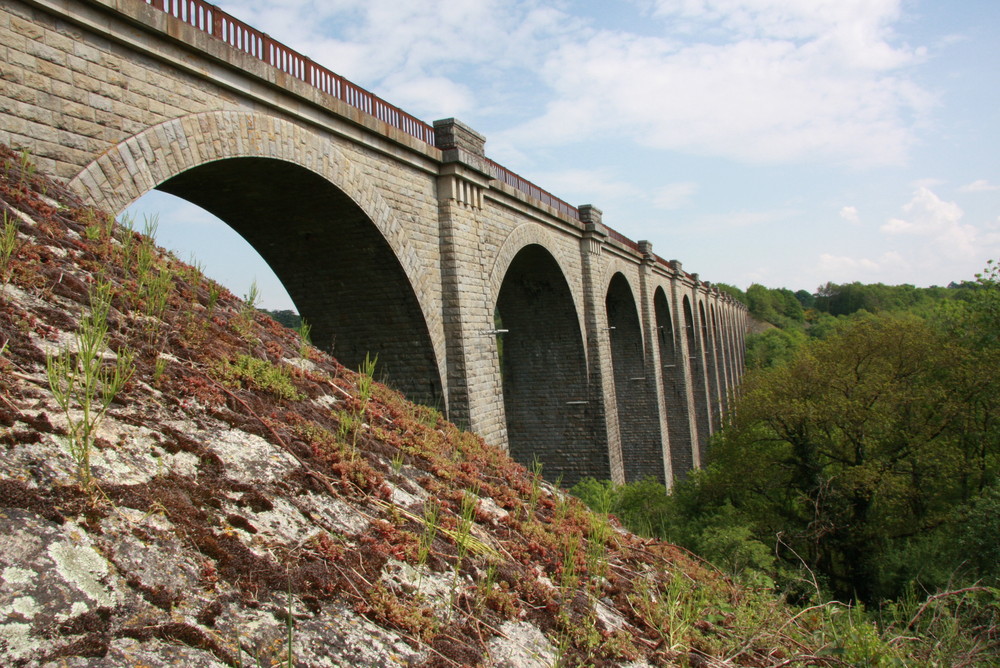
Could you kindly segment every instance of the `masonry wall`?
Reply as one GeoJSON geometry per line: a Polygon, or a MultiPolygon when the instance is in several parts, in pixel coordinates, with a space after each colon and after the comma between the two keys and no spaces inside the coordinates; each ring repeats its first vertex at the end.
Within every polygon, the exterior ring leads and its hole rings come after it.
{"type": "Polygon", "coordinates": [[[675,263],[664,264],[645,243],[624,242],[602,225],[600,210],[587,204],[571,215],[491,177],[482,136],[453,120],[441,121],[436,146],[426,144],[137,0],[7,0],[0,9],[0,141],[29,150],[39,167],[57,175],[91,202],[117,212],[154,187],[177,194],[217,213],[262,253],[313,326],[317,342],[354,367],[369,352],[377,353],[388,380],[418,400],[442,406],[453,420],[471,427],[527,464],[538,456],[548,475],[570,482],[586,475],[631,481],[651,475],[665,482],[701,462],[702,449],[742,368],[745,311],[675,263]],[[499,339],[493,331],[496,311],[510,331],[499,339]]]}

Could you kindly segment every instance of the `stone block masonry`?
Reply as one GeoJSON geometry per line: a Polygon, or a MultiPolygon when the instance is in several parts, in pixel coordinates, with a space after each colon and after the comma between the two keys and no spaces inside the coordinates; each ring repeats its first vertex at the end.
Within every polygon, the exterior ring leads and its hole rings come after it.
{"type": "Polygon", "coordinates": [[[571,484],[585,475],[624,481],[653,477],[667,484],[702,461],[704,447],[742,373],[745,308],[673,262],[663,262],[646,242],[634,243],[605,226],[596,206],[570,206],[486,159],[486,138],[452,118],[425,125],[344,81],[324,74],[320,90],[293,68],[275,66],[141,0],[6,0],[0,10],[0,141],[29,151],[38,167],[56,175],[91,203],[117,213],[152,188],[173,193],[209,210],[251,242],[281,279],[302,315],[313,324],[314,341],[355,369],[367,354],[379,355],[378,376],[484,436],[525,464],[541,462],[545,476],[571,484]]]}

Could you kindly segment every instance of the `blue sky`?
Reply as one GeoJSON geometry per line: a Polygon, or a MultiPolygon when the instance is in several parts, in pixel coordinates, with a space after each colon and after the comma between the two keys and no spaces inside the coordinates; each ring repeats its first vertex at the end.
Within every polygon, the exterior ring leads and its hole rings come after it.
{"type": "MultiPolygon", "coordinates": [[[[972,278],[990,258],[1000,258],[1000,2],[996,0],[706,0],[563,1],[455,0],[401,3],[397,0],[241,0],[219,3],[223,9],[427,122],[455,116],[487,137],[487,155],[572,204],[593,204],[604,211],[604,222],[633,239],[652,241],[654,252],[713,282],[813,290],[826,281],[930,285],[972,278]]],[[[134,205],[135,213],[159,212],[159,241],[186,259],[192,252],[212,276],[242,295],[256,277],[268,308],[293,308],[268,269],[224,224],[172,197],[152,192],[134,205]]]]}

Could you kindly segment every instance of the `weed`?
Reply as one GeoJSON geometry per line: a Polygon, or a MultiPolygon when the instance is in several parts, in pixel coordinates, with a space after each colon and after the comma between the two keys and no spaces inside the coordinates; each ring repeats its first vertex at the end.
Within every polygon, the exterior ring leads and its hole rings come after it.
{"type": "Polygon", "coordinates": [[[188,280],[196,291],[200,288],[201,283],[205,276],[205,265],[197,259],[193,252],[189,254],[188,266],[186,271],[186,275],[188,280]]]}
{"type": "Polygon", "coordinates": [[[296,330],[299,336],[299,354],[302,359],[307,359],[309,347],[311,346],[311,340],[310,336],[311,332],[311,325],[307,322],[305,318],[302,318],[297,329],[296,330]]]}
{"type": "Polygon", "coordinates": [[[137,271],[136,277],[139,287],[140,294],[146,294],[149,289],[148,285],[155,280],[154,271],[157,256],[155,242],[155,235],[158,225],[156,216],[145,216],[144,221],[143,235],[135,251],[137,271]]]}
{"type": "Polygon", "coordinates": [[[167,367],[168,361],[165,357],[158,355],[154,363],[153,380],[154,384],[159,382],[167,367]]]}
{"type": "Polygon", "coordinates": [[[158,217],[157,213],[152,215],[144,215],[143,235],[150,244],[155,244],[155,239],[158,229],[158,217]]]}
{"type": "Polygon", "coordinates": [[[173,272],[167,268],[161,268],[155,276],[150,277],[145,286],[143,297],[146,306],[145,310],[146,314],[157,321],[162,319],[173,283],[173,272]]]}
{"type": "Polygon", "coordinates": [[[253,280],[246,295],[244,295],[244,307],[248,309],[256,309],[257,306],[260,300],[260,292],[256,280],[253,280]]]}
{"type": "Polygon", "coordinates": [[[343,410],[339,410],[334,413],[338,421],[338,428],[337,439],[346,455],[351,462],[357,457],[357,450],[356,445],[358,432],[362,423],[356,418],[354,413],[343,410]]]}
{"type": "Polygon", "coordinates": [[[234,329],[239,336],[246,341],[251,342],[254,340],[253,331],[253,325],[255,321],[256,308],[260,300],[260,292],[256,280],[253,280],[247,293],[244,297],[239,313],[233,324],[234,329]]]}
{"type": "Polygon", "coordinates": [[[19,224],[16,217],[9,217],[7,211],[3,211],[3,226],[0,230],[0,277],[6,285],[9,279],[10,260],[17,246],[18,230],[19,224]]]}
{"type": "Polygon", "coordinates": [[[363,414],[371,398],[374,381],[374,373],[378,357],[376,355],[373,359],[367,352],[365,359],[358,371],[359,375],[357,379],[358,398],[361,405],[360,413],[363,414]]]}
{"type": "Polygon", "coordinates": [[[295,401],[302,400],[305,396],[297,390],[292,381],[290,374],[283,368],[275,365],[268,360],[240,354],[234,361],[224,360],[218,368],[218,372],[223,379],[230,381],[240,381],[256,389],[270,392],[280,398],[295,401]]]}
{"type": "Polygon", "coordinates": [[[529,519],[534,515],[541,492],[541,488],[543,463],[534,455],[531,470],[531,486],[528,506],[526,510],[527,514],[527,519],[529,519]]]}
{"type": "Polygon", "coordinates": [[[115,222],[113,218],[95,210],[88,210],[86,214],[87,223],[84,230],[84,236],[90,241],[99,242],[109,247],[115,222]]]}
{"type": "Polygon", "coordinates": [[[419,567],[425,565],[429,555],[431,547],[439,529],[440,504],[435,500],[429,500],[424,504],[423,519],[424,530],[420,537],[418,549],[417,562],[419,567]]]}
{"type": "Polygon", "coordinates": [[[458,525],[455,537],[457,556],[454,568],[454,577],[456,585],[462,564],[469,551],[471,530],[475,520],[478,501],[478,487],[473,492],[463,491],[458,525]]]}
{"type": "Polygon", "coordinates": [[[208,302],[207,306],[208,316],[210,318],[218,302],[221,292],[221,288],[215,283],[213,282],[209,284],[208,293],[208,302]]]}
{"type": "Polygon", "coordinates": [[[608,541],[612,530],[606,514],[591,514],[590,519],[590,529],[586,551],[587,570],[593,576],[599,578],[604,576],[608,567],[607,559],[608,541]]]}
{"type": "Polygon", "coordinates": [[[91,487],[90,455],[96,430],[112,402],[134,373],[133,353],[125,349],[120,350],[113,365],[105,365],[103,356],[108,340],[108,315],[110,307],[111,285],[107,282],[98,284],[90,294],[91,310],[81,321],[75,338],[76,353],[66,347],[59,354],[47,356],[46,367],[49,384],[56,401],[66,416],[69,425],[68,448],[77,466],[77,474],[82,486],[89,491],[91,487]],[[73,409],[78,406],[83,415],[77,415],[73,409]]]}
{"type": "Polygon", "coordinates": [[[405,460],[405,456],[402,450],[398,450],[391,460],[391,466],[392,470],[395,475],[399,475],[402,469],[405,460]]]}
{"type": "Polygon", "coordinates": [[[356,381],[357,389],[356,400],[351,407],[349,412],[344,410],[336,411],[339,422],[338,435],[342,443],[350,447],[350,456],[352,460],[356,457],[358,435],[364,425],[364,420],[368,404],[371,400],[374,380],[372,375],[374,371],[377,358],[372,359],[366,354],[365,361],[359,369],[356,381]]]}
{"type": "Polygon", "coordinates": [[[560,583],[563,588],[567,590],[575,588],[579,580],[577,575],[576,558],[577,552],[580,546],[581,538],[577,533],[570,533],[565,536],[563,547],[563,555],[562,568],[560,578],[560,583]]]}
{"type": "Polygon", "coordinates": [[[27,185],[29,186],[34,177],[36,167],[31,158],[31,152],[26,148],[21,151],[19,158],[19,180],[18,187],[22,189],[27,185]]]}
{"type": "Polygon", "coordinates": [[[134,259],[137,244],[134,227],[134,218],[129,215],[123,215],[119,223],[120,227],[121,257],[122,255],[121,264],[126,277],[129,277],[134,259]]]}

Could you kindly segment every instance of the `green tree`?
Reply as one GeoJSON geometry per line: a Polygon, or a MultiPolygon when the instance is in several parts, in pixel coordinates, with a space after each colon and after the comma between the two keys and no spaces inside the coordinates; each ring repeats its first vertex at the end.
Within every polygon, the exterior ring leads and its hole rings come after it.
{"type": "Polygon", "coordinates": [[[796,351],[807,339],[802,329],[781,329],[773,328],[760,333],[748,335],[746,341],[746,366],[751,369],[770,367],[789,362],[794,356],[796,351]]]}
{"type": "Polygon", "coordinates": [[[955,337],[914,316],[864,316],[855,318],[829,338],[800,349],[790,364],[748,373],[731,420],[712,447],[710,468],[701,481],[711,502],[731,503],[742,520],[749,520],[762,541],[779,535],[778,553],[789,561],[800,559],[822,577],[835,595],[870,601],[900,593],[883,568],[888,556],[912,539],[932,533],[947,522],[957,505],[972,499],[996,473],[997,431],[979,429],[971,439],[967,433],[976,421],[992,424],[992,407],[983,392],[987,374],[974,372],[982,359],[955,337]]]}

